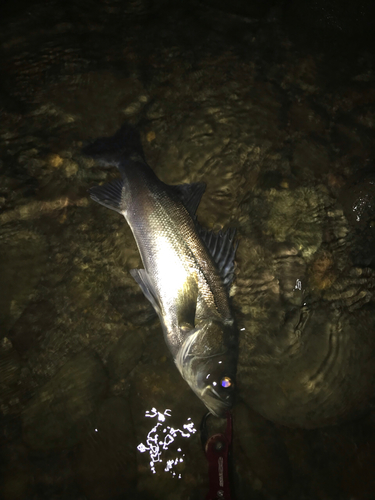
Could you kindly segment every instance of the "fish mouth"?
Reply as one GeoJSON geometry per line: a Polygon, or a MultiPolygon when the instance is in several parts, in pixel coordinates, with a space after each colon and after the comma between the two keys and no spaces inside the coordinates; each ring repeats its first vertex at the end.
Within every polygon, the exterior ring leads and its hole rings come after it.
{"type": "Polygon", "coordinates": [[[221,418],[225,418],[227,414],[230,410],[232,406],[232,402],[224,401],[219,395],[211,386],[207,386],[201,394],[201,398],[204,403],[210,412],[215,416],[221,418]]]}

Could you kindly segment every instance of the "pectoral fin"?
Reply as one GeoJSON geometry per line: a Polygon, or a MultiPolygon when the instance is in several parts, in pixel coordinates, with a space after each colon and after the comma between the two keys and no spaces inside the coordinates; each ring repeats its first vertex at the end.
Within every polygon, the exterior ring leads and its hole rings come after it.
{"type": "Polygon", "coordinates": [[[130,272],[131,276],[133,277],[140,287],[145,296],[150,302],[154,308],[159,317],[162,318],[161,309],[157,298],[157,294],[155,292],[154,287],[150,280],[149,276],[145,269],[131,269],[130,272]]]}
{"type": "MultiPolygon", "coordinates": [[[[196,275],[191,275],[179,292],[176,301],[176,312],[178,324],[182,331],[190,332],[195,326],[195,322],[198,294],[198,285],[196,275]]],[[[131,269],[130,273],[140,287],[145,296],[150,302],[158,315],[163,326],[164,324],[162,310],[156,292],[148,274],[145,269],[131,269]]]]}

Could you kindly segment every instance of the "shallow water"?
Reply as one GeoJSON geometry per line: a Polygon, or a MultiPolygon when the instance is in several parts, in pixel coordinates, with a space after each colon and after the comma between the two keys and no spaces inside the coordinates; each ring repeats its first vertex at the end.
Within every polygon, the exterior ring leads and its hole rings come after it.
{"type": "Polygon", "coordinates": [[[324,51],[313,43],[299,44],[278,8],[256,14],[238,9],[229,14],[202,2],[174,8],[165,1],[70,3],[57,1],[10,5],[1,20],[0,151],[0,324],[0,452],[3,468],[0,496],[6,500],[29,499],[109,500],[122,498],[169,499],[202,499],[208,489],[207,464],[200,443],[199,424],[206,409],[181,378],[166,347],[158,320],[128,270],[142,266],[131,232],[122,217],[90,201],[87,188],[118,176],[117,170],[101,168],[80,153],[83,145],[98,137],[112,134],[126,121],[139,130],[147,160],[164,183],[206,182],[207,188],[197,213],[200,223],[210,228],[236,227],[239,240],[232,303],[240,333],[237,404],[234,410],[233,486],[237,499],[371,499],[373,490],[375,444],[373,403],[375,338],[374,291],[375,192],[372,161],[375,135],[374,106],[374,58],[369,47],[334,46],[324,51]]]}

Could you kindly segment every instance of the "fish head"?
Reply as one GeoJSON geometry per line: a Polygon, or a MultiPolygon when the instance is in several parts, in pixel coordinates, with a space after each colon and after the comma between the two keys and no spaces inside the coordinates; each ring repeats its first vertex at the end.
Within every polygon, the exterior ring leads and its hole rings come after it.
{"type": "Polygon", "coordinates": [[[237,352],[236,331],[232,322],[228,324],[216,320],[208,319],[200,322],[186,337],[180,349],[176,360],[176,364],[183,377],[213,415],[223,418],[231,408],[234,402],[236,368],[237,364],[237,352]]]}

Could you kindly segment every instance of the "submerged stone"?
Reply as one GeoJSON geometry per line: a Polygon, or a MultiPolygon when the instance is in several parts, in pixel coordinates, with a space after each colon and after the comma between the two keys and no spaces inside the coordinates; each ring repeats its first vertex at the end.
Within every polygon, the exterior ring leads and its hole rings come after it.
{"type": "Polygon", "coordinates": [[[248,409],[245,405],[240,403],[234,410],[234,434],[240,447],[246,458],[247,465],[252,474],[252,486],[256,491],[262,483],[265,490],[275,495],[280,495],[286,492],[291,483],[291,467],[285,447],[278,434],[277,430],[274,425],[263,418],[258,414],[248,409]]]}
{"type": "Polygon", "coordinates": [[[126,383],[130,373],[137,365],[143,353],[143,340],[140,332],[136,330],[130,330],[125,333],[113,347],[108,356],[107,367],[112,383],[122,385],[121,382],[126,383]]]}
{"type": "Polygon", "coordinates": [[[10,328],[20,316],[32,297],[36,294],[35,289],[43,274],[47,258],[47,243],[44,236],[33,231],[15,227],[12,228],[8,227],[0,227],[0,251],[1,255],[0,264],[0,273],[2,285],[0,291],[0,316],[2,320],[3,332],[10,328]]]}
{"type": "Polygon", "coordinates": [[[136,465],[136,444],[133,423],[129,403],[121,397],[112,397],[103,402],[91,421],[88,433],[76,453],[73,460],[77,482],[89,500],[106,500],[114,498],[126,497],[129,491],[135,487],[137,466],[136,465]]]}
{"type": "Polygon", "coordinates": [[[22,420],[23,438],[26,444],[31,448],[37,450],[50,450],[67,448],[75,446],[81,440],[83,431],[90,416],[97,406],[107,390],[107,375],[100,359],[93,351],[85,350],[66,363],[54,377],[42,387],[38,391],[25,409],[22,420]]]}

